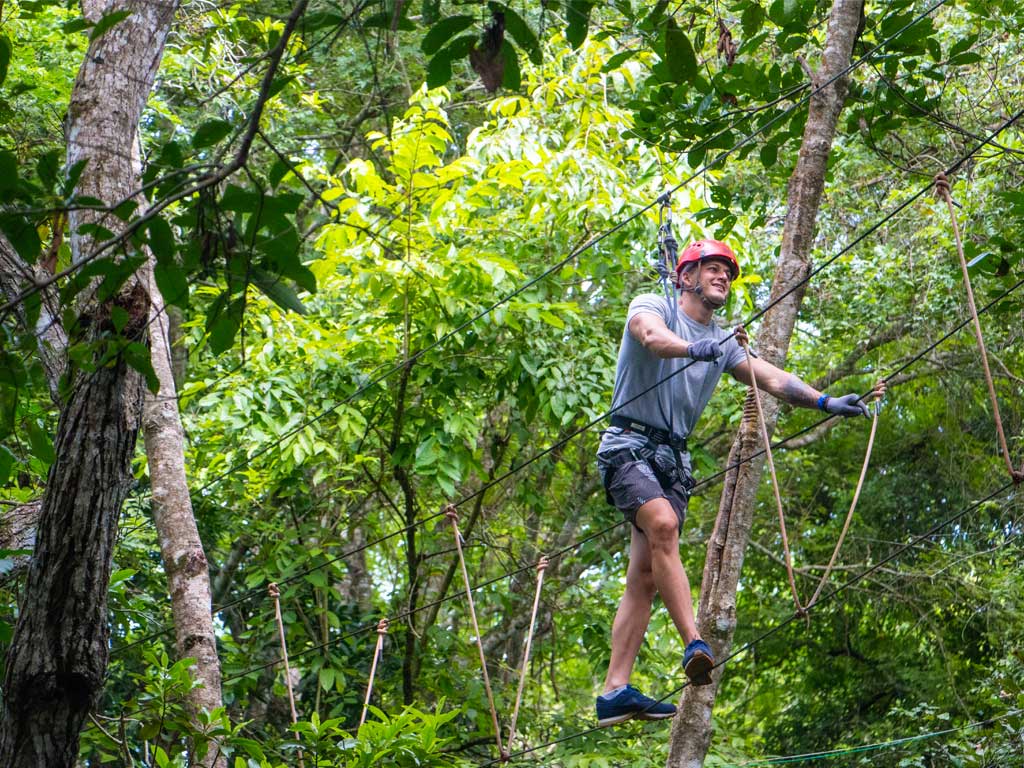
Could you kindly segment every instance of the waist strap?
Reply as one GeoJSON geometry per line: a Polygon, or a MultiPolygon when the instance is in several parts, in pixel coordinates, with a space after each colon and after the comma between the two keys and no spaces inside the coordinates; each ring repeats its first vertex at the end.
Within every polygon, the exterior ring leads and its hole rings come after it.
{"type": "Polygon", "coordinates": [[[677,433],[670,433],[666,430],[649,425],[626,416],[615,414],[610,419],[611,425],[622,429],[626,432],[633,432],[643,435],[653,442],[669,446],[675,450],[682,452],[687,452],[687,438],[677,433]]]}

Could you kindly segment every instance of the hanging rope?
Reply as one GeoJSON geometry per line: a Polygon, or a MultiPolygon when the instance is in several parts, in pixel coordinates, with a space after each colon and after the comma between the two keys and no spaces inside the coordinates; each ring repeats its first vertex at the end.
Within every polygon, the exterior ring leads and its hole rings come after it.
{"type": "Polygon", "coordinates": [[[451,523],[465,586],[471,619],[479,653],[484,683],[490,709],[499,754],[504,759],[507,754],[503,748],[499,723],[495,706],[484,652],[472,595],[472,590],[464,557],[462,545],[462,539],[458,526],[458,514],[454,505],[448,503],[443,510],[444,515],[451,523]]]}
{"type": "MultiPolygon", "coordinates": [[[[276,622],[277,624],[285,672],[285,678],[289,701],[293,728],[296,734],[296,739],[300,738],[298,729],[294,727],[298,720],[292,685],[286,639],[280,603],[280,590],[277,584],[272,582],[268,586],[268,593],[274,602],[276,622]]],[[[300,768],[303,764],[303,757],[300,749],[298,756],[300,768]]]]}
{"type": "Polygon", "coordinates": [[[387,634],[389,623],[388,619],[384,618],[378,622],[377,629],[377,640],[369,674],[368,682],[362,712],[359,723],[359,728],[363,725],[365,721],[371,697],[376,669],[382,651],[384,636],[387,634]]]}
{"type": "Polygon", "coordinates": [[[1015,484],[1021,483],[1024,478],[1024,462],[1020,470],[1016,470],[1013,465],[1004,431],[993,379],[988,362],[984,340],[966,260],[964,253],[961,236],[950,190],[950,184],[945,173],[941,172],[935,175],[934,183],[937,196],[945,201],[950,214],[958,257],[963,277],[970,311],[972,316],[976,339],[991,403],[998,440],[1007,469],[1015,484]]]}
{"type": "MultiPolygon", "coordinates": [[[[537,573],[537,580],[528,633],[526,638],[523,658],[517,692],[511,719],[510,730],[507,743],[511,750],[516,734],[516,723],[524,689],[533,636],[545,570],[549,563],[548,557],[541,557],[536,567],[537,573]]],[[[509,752],[502,752],[502,761],[507,762],[509,758],[509,752]]]]}
{"type": "MultiPolygon", "coordinates": [[[[806,609],[802,604],[796,587],[791,552],[789,546],[787,530],[778,481],[771,449],[771,442],[767,430],[752,356],[750,352],[747,338],[745,333],[737,333],[735,337],[745,352],[748,368],[750,372],[753,395],[752,399],[756,409],[760,433],[765,447],[766,458],[770,473],[778,514],[784,553],[784,560],[790,587],[798,616],[806,614],[806,609]]],[[[749,401],[748,407],[744,410],[749,412],[749,401]]]]}
{"type": "Polygon", "coordinates": [[[745,404],[744,415],[749,417],[756,411],[761,437],[765,447],[765,454],[770,473],[778,515],[783,546],[785,567],[797,614],[803,616],[819,597],[831,574],[848,531],[864,484],[877,429],[879,410],[879,402],[885,393],[886,385],[884,380],[878,381],[873,392],[875,403],[873,418],[861,471],[843,527],[825,571],[808,602],[802,605],[797,589],[783,506],[769,437],[760,397],[760,392],[746,333],[740,333],[742,326],[736,332],[737,342],[744,348],[747,364],[751,375],[752,395],[745,404]]]}
{"type": "Polygon", "coordinates": [[[875,401],[873,411],[872,422],[862,467],[847,516],[829,562],[807,606],[808,609],[814,606],[829,578],[836,562],[843,543],[847,534],[862,490],[870,460],[877,430],[881,401],[887,386],[885,380],[879,380],[876,384],[874,394],[875,401]]]}

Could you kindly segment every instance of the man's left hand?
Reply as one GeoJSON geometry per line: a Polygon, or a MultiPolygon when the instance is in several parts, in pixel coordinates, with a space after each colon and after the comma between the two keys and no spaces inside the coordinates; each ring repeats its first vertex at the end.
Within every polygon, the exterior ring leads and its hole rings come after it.
{"type": "Polygon", "coordinates": [[[824,406],[824,410],[830,414],[848,417],[862,415],[868,418],[869,412],[867,405],[861,400],[859,394],[854,393],[839,397],[829,397],[824,406]]]}

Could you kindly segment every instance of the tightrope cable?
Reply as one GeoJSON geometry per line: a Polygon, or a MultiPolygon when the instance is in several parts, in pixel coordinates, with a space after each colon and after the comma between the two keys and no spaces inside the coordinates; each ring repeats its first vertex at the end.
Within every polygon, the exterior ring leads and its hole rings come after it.
{"type": "Polygon", "coordinates": [[[721,768],[752,768],[756,766],[765,766],[810,761],[891,748],[896,746],[935,738],[977,728],[986,728],[1002,720],[1021,714],[1024,710],[1020,709],[1012,709],[1001,715],[955,727],[870,744],[792,755],[751,760],[736,764],[725,765],[721,768]]]}

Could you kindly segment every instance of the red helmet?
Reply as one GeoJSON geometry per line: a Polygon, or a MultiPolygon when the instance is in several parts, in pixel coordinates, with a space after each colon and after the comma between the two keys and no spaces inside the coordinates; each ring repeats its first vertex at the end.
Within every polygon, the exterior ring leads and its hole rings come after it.
{"type": "Polygon", "coordinates": [[[678,284],[681,272],[686,264],[698,262],[711,258],[721,258],[731,264],[732,279],[735,280],[740,275],[740,268],[737,258],[729,246],[718,240],[708,239],[693,242],[685,248],[679,258],[676,268],[676,278],[678,284]]]}

